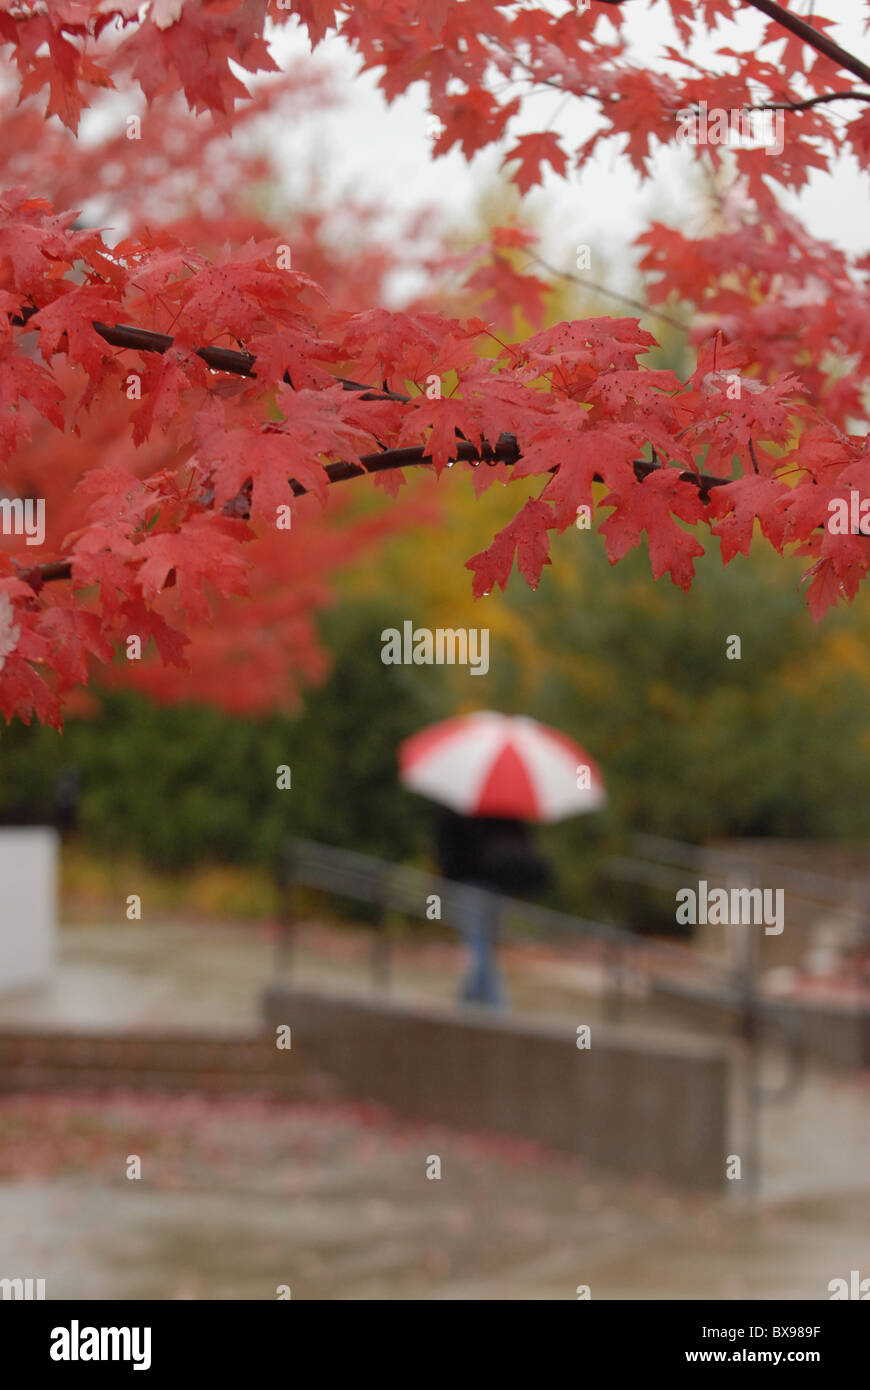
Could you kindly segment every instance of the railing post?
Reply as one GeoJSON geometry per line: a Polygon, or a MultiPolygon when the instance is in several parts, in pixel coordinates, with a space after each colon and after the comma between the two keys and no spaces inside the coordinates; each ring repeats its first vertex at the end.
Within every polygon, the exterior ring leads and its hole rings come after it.
{"type": "Polygon", "coordinates": [[[386,924],[386,918],[388,903],[388,876],[386,871],[379,876],[374,903],[374,919],[371,958],[372,986],[375,992],[389,993],[392,985],[392,956],[391,945],[386,924]]]}
{"type": "Polygon", "coordinates": [[[278,928],[276,940],[275,967],[277,975],[289,975],[294,962],[297,914],[295,897],[297,866],[297,852],[292,842],[287,842],[280,851],[276,875],[276,883],[279,894],[278,928]]]}
{"type": "Polygon", "coordinates": [[[761,1016],[783,1035],[785,1046],[786,1074],[782,1083],[778,1088],[766,1088],[762,1090],[761,1101],[766,1104],[790,1101],[800,1089],[803,1082],[806,1066],[806,1050],[803,1024],[801,1019],[782,1010],[774,1011],[765,1008],[762,1003],[761,1016]]]}
{"type": "Polygon", "coordinates": [[[624,955],[622,946],[616,942],[608,942],[605,946],[605,965],[609,987],[605,992],[604,1009],[605,1018],[609,1022],[621,1021],[623,1014],[624,992],[624,955]]]}
{"type": "MultiPolygon", "coordinates": [[[[747,1200],[751,1203],[757,1199],[761,1180],[760,1111],[762,1101],[759,1003],[757,989],[758,937],[752,923],[742,924],[741,937],[742,955],[740,1029],[743,1044],[744,1162],[745,1171],[743,1187],[747,1200]]],[[[753,886],[752,878],[748,874],[749,886],[753,886]]]]}

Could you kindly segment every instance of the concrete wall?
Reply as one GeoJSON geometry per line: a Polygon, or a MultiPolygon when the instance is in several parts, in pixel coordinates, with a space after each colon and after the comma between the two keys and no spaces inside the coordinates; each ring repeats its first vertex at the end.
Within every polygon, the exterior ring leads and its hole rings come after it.
{"type": "MultiPolygon", "coordinates": [[[[865,1069],[870,1066],[870,1007],[815,1000],[766,999],[763,1004],[764,1016],[761,1025],[763,1038],[780,1047],[795,1047],[809,1059],[839,1068],[865,1069]]],[[[730,1007],[696,999],[665,981],[655,981],[652,996],[662,1001],[670,1015],[695,1025],[707,1035],[734,1036],[739,1026],[740,1005],[736,1002],[730,1007]]]]}
{"type": "Polygon", "coordinates": [[[469,1129],[498,1131],[532,1139],[589,1159],[623,1175],[647,1174],[691,1188],[723,1187],[727,1146],[728,1062],[722,1044],[677,1040],[666,1043],[645,1032],[593,1027],[591,1049],[578,1050],[574,1028],[483,1016],[474,1010],[420,1009],[381,1000],[311,993],[276,984],[263,997],[268,1025],[290,1024],[301,1061],[339,1079],[350,1094],[383,1102],[406,1115],[469,1129]]]}
{"type": "Polygon", "coordinates": [[[46,983],[50,977],[55,961],[57,918],[57,874],[59,837],[53,829],[46,827],[0,828],[0,993],[29,988],[46,983]]]}

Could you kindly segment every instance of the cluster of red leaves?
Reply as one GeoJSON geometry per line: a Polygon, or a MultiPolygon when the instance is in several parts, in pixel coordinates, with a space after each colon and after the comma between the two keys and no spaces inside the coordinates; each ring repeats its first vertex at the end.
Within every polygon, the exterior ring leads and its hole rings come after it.
{"type": "MultiPolygon", "coordinates": [[[[206,693],[219,672],[236,674],[223,699],[233,708],[246,708],[282,693],[283,651],[295,652],[297,681],[322,675],[323,659],[314,642],[313,614],[326,598],[326,575],[395,524],[382,516],[348,526],[322,524],[304,501],[288,532],[276,523],[291,498],[290,477],[324,501],[328,482],[321,461],[377,453],[380,434],[397,432],[396,402],[370,401],[343,389],[327,369],[340,355],[330,324],[356,321],[327,306],[322,291],[303,273],[279,268],[276,239],[209,259],[167,232],[108,248],[99,233],[75,231],[73,215],[55,216],[46,205],[17,191],[0,197],[0,258],[5,269],[0,384],[5,410],[0,453],[18,494],[46,498],[46,536],[37,558],[22,536],[0,554],[0,706],[5,714],[58,722],[61,697],[88,678],[88,661],[112,662],[116,646],[135,634],[145,647],[152,638],[164,662],[183,667],[189,629],[203,631],[217,602],[248,593],[251,569],[258,577],[255,610],[201,642],[194,681],[157,683],[164,697],[206,693]],[[94,321],[136,323],[175,333],[173,347],[165,353],[116,354],[93,326],[94,321]],[[229,377],[209,370],[193,349],[228,335],[257,356],[257,377],[229,377]],[[68,559],[72,583],[63,587],[43,583],[44,566],[68,559]],[[34,311],[22,327],[11,322],[24,305],[34,311]],[[39,417],[58,433],[48,437],[39,417]]],[[[363,356],[368,342],[357,318],[354,330],[363,356]]]]}
{"type": "MultiPolygon", "coordinates": [[[[57,724],[61,709],[88,708],[81,688],[96,664],[103,684],[131,684],[159,699],[215,701],[231,711],[250,712],[297,701],[299,689],[320,681],[329,663],[317,630],[317,612],[335,599],[334,577],[398,527],[436,519],[431,500],[405,499],[400,506],[354,507],[354,497],[339,493],[326,511],[307,498],[293,503],[292,531],[276,530],[274,510],[269,521],[238,516],[250,512],[250,488],[226,517],[215,504],[215,486],[198,487],[187,463],[196,437],[206,450],[223,408],[235,419],[232,388],[242,383],[208,371],[186,344],[185,326],[194,321],[207,279],[202,277],[193,320],[176,323],[179,287],[160,294],[160,280],[149,279],[160,252],[174,246],[189,267],[214,268],[213,294],[220,297],[226,245],[268,244],[272,251],[265,285],[280,284],[289,278],[276,270],[275,246],[291,243],[293,261],[312,269],[335,311],[381,301],[396,264],[424,263],[413,240],[414,228],[386,244],[377,230],[382,211],[371,204],[324,205],[317,182],[282,233],[249,211],[246,194],[276,182],[273,143],[262,138],[264,121],[292,121],[296,114],[337,100],[331,84],[322,72],[296,63],[259,93],[243,114],[253,136],[240,145],[207,122],[192,122],[176,98],[154,101],[133,141],[116,115],[102,140],[81,145],[58,122],[45,123],[32,97],[17,107],[6,96],[0,108],[7,139],[0,150],[0,186],[25,179],[116,227],[153,229],[104,249],[114,268],[101,276],[76,257],[81,246],[40,241],[47,211],[37,200],[28,213],[7,208],[3,234],[13,255],[0,262],[0,286],[11,293],[8,314],[27,306],[72,315],[60,351],[45,365],[40,343],[52,347],[40,314],[24,328],[2,318],[5,399],[0,419],[0,494],[46,499],[45,544],[31,548],[21,536],[0,535],[0,709],[29,719],[33,714],[57,724]],[[148,329],[165,327],[176,336],[172,351],[118,354],[89,327],[88,298],[112,322],[144,311],[148,329]],[[45,270],[45,293],[22,295],[26,282],[15,277],[22,244],[34,238],[33,257],[45,270]],[[41,583],[46,566],[62,559],[73,564],[73,583],[41,583]],[[148,532],[148,568],[118,553],[148,532]],[[125,660],[124,638],[135,633],[142,640],[143,660],[125,660]],[[70,360],[79,351],[93,352],[90,369],[70,360]],[[71,288],[98,290],[60,304],[71,288]],[[128,400],[128,381],[134,372],[140,382],[128,400]],[[101,543],[107,529],[115,529],[114,544],[101,543]],[[78,302],[87,317],[79,321],[72,312],[78,302]]],[[[266,313],[244,345],[259,353],[257,389],[269,424],[279,421],[270,393],[292,365],[296,382],[308,388],[325,380],[317,355],[333,351],[326,339],[309,353],[305,334],[318,335],[317,315],[305,314],[280,332],[266,313]]],[[[201,322],[204,340],[238,346],[236,330],[221,332],[222,317],[201,322]]],[[[214,461],[217,485],[227,485],[227,462],[214,461]]],[[[291,502],[287,471],[280,475],[280,502],[291,502]]],[[[237,293],[246,295],[248,281],[239,279],[237,293]]],[[[235,437],[242,462],[244,435],[235,437]]],[[[81,223],[65,219],[76,236],[81,223]]]]}
{"type": "MultiPolygon", "coordinates": [[[[209,111],[228,127],[237,103],[249,95],[246,85],[232,72],[231,62],[251,73],[277,70],[263,34],[269,7],[268,0],[243,0],[242,4],[210,0],[152,0],[143,6],[134,0],[58,0],[4,0],[0,9],[0,40],[13,46],[22,96],[48,89],[46,114],[55,115],[74,132],[94,90],[115,87],[119,74],[132,78],[149,102],[167,91],[182,90],[192,111],[209,111]]],[[[286,18],[286,10],[271,17],[286,18]]]]}
{"type": "MultiPolygon", "coordinates": [[[[274,525],[294,486],[326,500],[327,464],[416,449],[439,473],[457,457],[458,439],[494,461],[474,474],[479,493],[496,479],[542,477],[541,490],[470,564],[477,594],[506,584],[514,563],[533,586],[548,560],[550,533],[571,526],[580,507],[611,509],[602,529],[612,563],[647,537],[654,574],[688,588],[702,547],[691,528],[708,521],[727,561],[748,550],[756,523],[777,550],[793,544],[813,559],[808,597],[814,615],[856,592],[870,561],[864,537],[831,535],[825,526],[831,499],[870,485],[866,439],[849,428],[862,413],[868,357],[866,261],[855,262],[807,235],[778,205],[771,185],[797,190],[839,151],[870,159],[867,113],[845,121],[823,104],[787,113],[783,155],[734,149],[735,181],[708,236],[694,240],[657,224],[642,238],[653,298],[696,306],[697,367],[686,382],[642,362],[656,341],[631,318],[598,318],[555,325],[491,356],[494,329],[520,316],[538,326],[545,284],[517,264],[530,238],[516,228],[500,229],[484,260],[471,258],[467,290],[489,321],[359,307],[365,276],[339,293],[319,263],[287,269],[274,231],[252,223],[241,246],[236,222],[221,246],[194,217],[184,225],[134,224],[116,244],[19,187],[0,198],[0,463],[17,495],[49,499],[44,563],[69,562],[71,583],[53,587],[24,542],[0,552],[0,711],[57,723],[65,696],[134,633],[178,667],[189,634],[235,607],[255,566],[275,644],[297,645],[317,675],[309,616],[338,545],[309,513],[290,544],[274,525]],[[172,335],[164,354],[110,348],[99,324],[125,323],[172,335]],[[231,376],[208,369],[195,349],[207,344],[236,345],[255,357],[256,376],[231,376]],[[397,393],[345,391],[340,375],[397,393]],[[510,468],[496,461],[504,435],[515,436],[510,468]],[[434,375],[451,386],[433,400],[424,385],[434,375]],[[134,372],[141,394],[124,391],[134,372]]],[[[553,87],[598,105],[600,129],[570,157],[550,131],[520,135],[504,156],[523,192],[540,181],[545,164],[559,174],[583,167],[603,138],[623,136],[632,165],[645,177],[654,145],[674,139],[677,111],[701,102],[730,109],[842,91],[837,65],[772,23],[742,51],[719,49],[737,73],[703,73],[672,50],[659,74],[633,64],[624,41],[626,5],[573,12],[471,0],[386,0],[376,7],[297,0],[268,14],[274,22],[296,14],[315,42],[336,28],[380,76],[388,99],[422,80],[443,127],[436,154],[459,145],[467,155],[505,137],[520,100],[496,98],[490,80],[553,87]]],[[[230,62],[249,72],[270,71],[265,0],[155,0],[142,6],[108,0],[0,3],[0,44],[10,44],[25,96],[49,89],[47,110],[74,130],[89,88],[109,87],[120,73],[155,104],[174,89],[225,126],[246,93],[230,62]]],[[[271,694],[282,678],[252,627],[248,645],[233,631],[214,634],[203,670],[214,681],[230,660],[258,671],[271,694]]],[[[681,36],[742,11],[738,0],[652,0],[669,11],[681,36]]],[[[163,160],[185,143],[176,114],[161,131],[163,160]]],[[[207,139],[197,133],[176,158],[203,161],[207,139]]]]}

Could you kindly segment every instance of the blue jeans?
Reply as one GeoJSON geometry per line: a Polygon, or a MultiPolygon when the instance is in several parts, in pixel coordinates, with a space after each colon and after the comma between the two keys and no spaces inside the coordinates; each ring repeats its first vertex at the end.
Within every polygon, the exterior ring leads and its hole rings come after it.
{"type": "Polygon", "coordinates": [[[459,928],[469,947],[470,959],[460,990],[460,999],[464,1002],[480,1004],[495,1008],[504,1008],[507,1003],[507,994],[502,974],[497,964],[495,950],[498,934],[499,905],[497,896],[475,883],[463,887],[459,928]]]}

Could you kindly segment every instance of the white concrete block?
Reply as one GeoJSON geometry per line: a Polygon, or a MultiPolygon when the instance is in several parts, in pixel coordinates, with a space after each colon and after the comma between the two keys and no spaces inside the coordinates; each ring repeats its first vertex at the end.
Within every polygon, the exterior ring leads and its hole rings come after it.
{"type": "Polygon", "coordinates": [[[57,907],[59,852],[60,841],[57,832],[49,827],[0,827],[0,994],[48,983],[54,967],[57,942],[57,907]]]}

